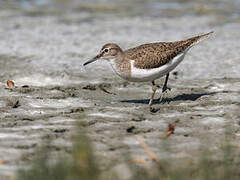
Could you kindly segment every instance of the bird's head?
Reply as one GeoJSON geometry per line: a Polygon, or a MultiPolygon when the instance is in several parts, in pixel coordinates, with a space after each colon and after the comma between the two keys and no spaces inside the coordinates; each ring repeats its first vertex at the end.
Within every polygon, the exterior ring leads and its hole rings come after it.
{"type": "Polygon", "coordinates": [[[105,44],[101,49],[98,55],[97,55],[93,58],[83,64],[84,66],[93,62],[97,60],[102,59],[107,60],[114,59],[118,54],[123,52],[121,48],[116,44],[112,43],[107,43],[109,44],[105,44]]]}

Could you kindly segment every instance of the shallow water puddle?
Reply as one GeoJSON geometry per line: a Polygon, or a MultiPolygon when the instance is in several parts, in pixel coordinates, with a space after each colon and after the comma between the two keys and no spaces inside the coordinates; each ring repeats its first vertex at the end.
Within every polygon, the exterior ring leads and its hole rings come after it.
{"type": "Polygon", "coordinates": [[[87,115],[90,116],[95,116],[99,117],[114,118],[121,118],[125,115],[122,114],[113,112],[103,113],[97,112],[99,113],[92,113],[87,115]]]}
{"type": "Polygon", "coordinates": [[[48,121],[50,123],[58,124],[59,123],[67,123],[76,122],[76,119],[67,118],[61,117],[52,117],[54,118],[49,118],[48,121]]]}
{"type": "Polygon", "coordinates": [[[220,117],[207,117],[201,120],[201,122],[202,124],[207,125],[223,125],[228,121],[224,118],[220,117]]]}
{"type": "Polygon", "coordinates": [[[21,138],[22,139],[26,137],[25,135],[21,135],[12,133],[0,133],[0,139],[11,138],[21,138]]]}

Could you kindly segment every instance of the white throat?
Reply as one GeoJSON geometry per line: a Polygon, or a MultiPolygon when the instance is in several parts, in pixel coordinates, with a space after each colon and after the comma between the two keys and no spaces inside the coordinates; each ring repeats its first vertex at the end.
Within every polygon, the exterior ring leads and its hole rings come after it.
{"type": "Polygon", "coordinates": [[[117,68],[115,61],[116,57],[114,56],[107,56],[109,57],[105,57],[101,58],[108,61],[109,63],[110,61],[111,66],[115,73],[117,73],[119,76],[117,68]]]}

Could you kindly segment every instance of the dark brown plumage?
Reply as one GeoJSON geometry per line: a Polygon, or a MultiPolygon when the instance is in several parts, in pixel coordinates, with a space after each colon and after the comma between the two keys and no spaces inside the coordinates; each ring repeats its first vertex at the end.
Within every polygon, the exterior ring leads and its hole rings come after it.
{"type": "Polygon", "coordinates": [[[127,59],[134,60],[134,65],[136,68],[145,69],[157,68],[167,63],[180,53],[188,49],[197,43],[201,40],[207,38],[212,32],[206,34],[190,38],[185,40],[173,42],[163,42],[144,44],[124,51],[125,58],[127,59]]]}

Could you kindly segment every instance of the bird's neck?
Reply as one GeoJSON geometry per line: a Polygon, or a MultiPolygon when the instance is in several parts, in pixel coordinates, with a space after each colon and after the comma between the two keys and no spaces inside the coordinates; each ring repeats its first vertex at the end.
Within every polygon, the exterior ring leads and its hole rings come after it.
{"type": "Polygon", "coordinates": [[[129,76],[130,72],[130,61],[129,61],[125,58],[124,53],[120,53],[112,59],[110,61],[112,67],[116,74],[117,74],[123,78],[125,78],[129,76]]]}

